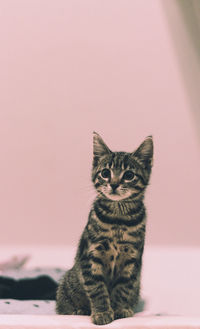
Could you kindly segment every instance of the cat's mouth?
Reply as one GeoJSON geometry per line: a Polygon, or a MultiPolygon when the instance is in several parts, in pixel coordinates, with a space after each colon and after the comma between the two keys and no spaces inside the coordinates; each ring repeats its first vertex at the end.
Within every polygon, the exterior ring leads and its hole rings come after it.
{"type": "Polygon", "coordinates": [[[120,191],[110,191],[109,193],[105,193],[106,197],[111,200],[116,201],[117,201],[121,200],[125,197],[118,192],[120,191]]]}
{"type": "Polygon", "coordinates": [[[130,196],[130,193],[122,193],[121,191],[117,190],[117,189],[113,191],[114,190],[110,190],[103,188],[102,190],[101,188],[101,193],[107,198],[113,201],[119,201],[125,199],[130,196]]]}
{"type": "Polygon", "coordinates": [[[112,199],[110,200],[117,201],[123,199],[122,195],[121,197],[120,194],[116,193],[117,192],[113,192],[111,193],[108,195],[107,194],[107,198],[112,199]]]}
{"type": "Polygon", "coordinates": [[[127,191],[123,193],[117,190],[113,190],[115,191],[103,191],[103,194],[109,199],[114,201],[118,201],[123,200],[129,198],[131,194],[130,191],[127,191]]]}

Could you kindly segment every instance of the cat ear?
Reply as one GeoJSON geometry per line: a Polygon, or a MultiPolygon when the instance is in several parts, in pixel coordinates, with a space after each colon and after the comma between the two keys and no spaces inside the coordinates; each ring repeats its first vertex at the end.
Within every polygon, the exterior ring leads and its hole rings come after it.
{"type": "Polygon", "coordinates": [[[145,168],[150,167],[152,166],[153,158],[153,140],[152,136],[148,136],[144,141],[138,148],[138,149],[131,154],[135,157],[136,157],[144,164],[145,168]]]}
{"type": "Polygon", "coordinates": [[[100,135],[95,132],[93,132],[93,153],[94,157],[100,157],[107,154],[110,154],[111,152],[110,150],[104,142],[102,138],[101,139],[100,135]]]}

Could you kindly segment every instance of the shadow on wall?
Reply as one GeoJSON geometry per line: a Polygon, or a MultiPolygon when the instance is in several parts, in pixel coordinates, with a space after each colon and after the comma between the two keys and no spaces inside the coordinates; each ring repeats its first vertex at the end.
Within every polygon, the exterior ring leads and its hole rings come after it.
{"type": "Polygon", "coordinates": [[[188,33],[189,38],[191,39],[191,43],[192,43],[200,64],[200,44],[199,40],[200,32],[200,1],[198,0],[189,0],[191,1],[185,0],[178,0],[177,2],[177,6],[180,11],[180,14],[182,18],[188,33]]]}
{"type": "Polygon", "coordinates": [[[175,50],[177,54],[177,59],[183,79],[190,106],[192,111],[191,112],[194,118],[200,141],[200,100],[199,96],[200,88],[200,44],[199,40],[200,32],[200,0],[180,0],[168,1],[162,0],[162,6],[166,16],[175,50]]]}

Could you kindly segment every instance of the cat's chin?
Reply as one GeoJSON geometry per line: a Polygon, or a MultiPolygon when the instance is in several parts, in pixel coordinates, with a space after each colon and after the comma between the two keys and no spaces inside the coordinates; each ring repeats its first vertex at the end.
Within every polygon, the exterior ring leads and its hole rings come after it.
{"type": "Polygon", "coordinates": [[[129,197],[131,196],[129,195],[123,195],[115,194],[111,193],[113,194],[105,194],[106,198],[113,201],[122,201],[128,198],[129,197]]]}
{"type": "Polygon", "coordinates": [[[115,194],[110,194],[112,195],[107,195],[106,197],[111,200],[114,201],[119,201],[123,199],[124,198],[119,195],[115,194]]]}

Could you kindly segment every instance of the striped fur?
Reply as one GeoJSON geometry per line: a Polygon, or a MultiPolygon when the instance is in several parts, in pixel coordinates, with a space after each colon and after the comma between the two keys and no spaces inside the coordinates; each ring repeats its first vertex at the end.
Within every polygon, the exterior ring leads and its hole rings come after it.
{"type": "Polygon", "coordinates": [[[92,180],[97,191],[97,195],[89,215],[88,221],[80,240],[74,265],[64,276],[60,282],[57,293],[57,300],[56,309],[58,314],[91,314],[92,322],[99,325],[107,324],[115,319],[133,316],[138,301],[140,289],[140,278],[145,235],[146,216],[143,202],[145,189],[148,184],[152,167],[153,147],[152,137],[147,137],[135,152],[131,153],[121,152],[112,152],[97,133],[94,133],[94,154],[92,174],[92,180]]]}

